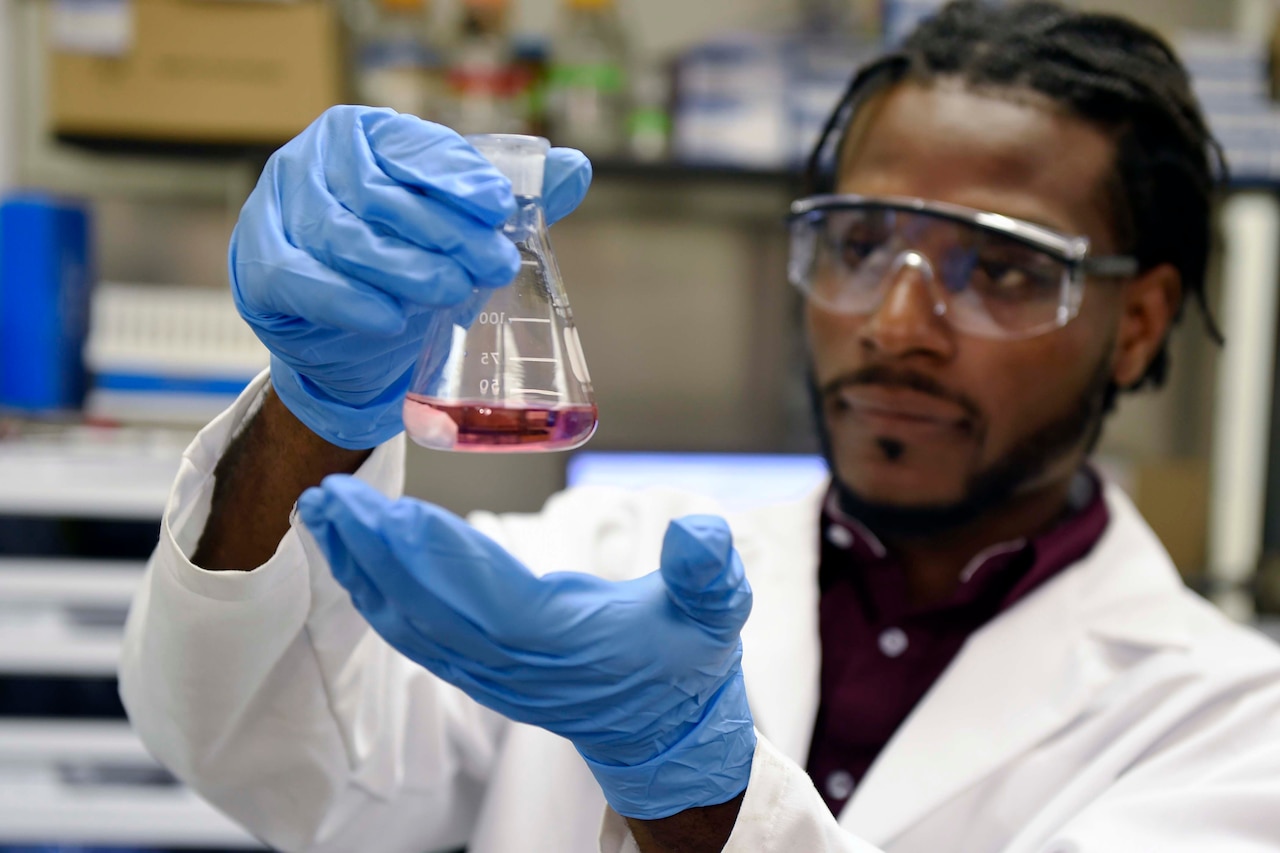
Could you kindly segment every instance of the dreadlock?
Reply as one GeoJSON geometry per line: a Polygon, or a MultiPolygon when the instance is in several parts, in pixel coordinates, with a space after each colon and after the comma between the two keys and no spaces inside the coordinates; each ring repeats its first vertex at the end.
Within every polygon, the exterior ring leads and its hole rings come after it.
{"type": "MultiPolygon", "coordinates": [[[[854,114],[875,95],[906,79],[926,83],[942,78],[956,79],[973,88],[1027,89],[1040,94],[1115,135],[1117,155],[1111,190],[1119,248],[1137,258],[1142,271],[1167,262],[1179,270],[1184,290],[1196,300],[1213,340],[1222,342],[1208,309],[1204,287],[1212,239],[1211,207],[1218,176],[1227,175],[1222,150],[1207,127],[1186,71],[1170,47],[1158,35],[1124,18],[1076,11],[1044,0],[999,6],[980,0],[956,0],[919,26],[899,49],[860,69],[831,117],[809,161],[805,180],[811,192],[831,192],[835,185],[840,153],[854,114]]],[[[1164,383],[1170,361],[1166,342],[1137,385],[1164,383]]]]}

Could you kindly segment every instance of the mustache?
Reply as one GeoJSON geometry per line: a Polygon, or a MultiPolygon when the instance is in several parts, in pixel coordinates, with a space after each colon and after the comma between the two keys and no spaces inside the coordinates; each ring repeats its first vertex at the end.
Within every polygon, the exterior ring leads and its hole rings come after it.
{"type": "Polygon", "coordinates": [[[982,422],[982,412],[976,401],[964,394],[950,389],[934,378],[918,371],[895,368],[883,364],[868,366],[839,375],[819,387],[820,398],[825,402],[846,388],[857,386],[875,386],[910,390],[936,397],[957,405],[964,411],[968,419],[974,422],[982,422]]]}

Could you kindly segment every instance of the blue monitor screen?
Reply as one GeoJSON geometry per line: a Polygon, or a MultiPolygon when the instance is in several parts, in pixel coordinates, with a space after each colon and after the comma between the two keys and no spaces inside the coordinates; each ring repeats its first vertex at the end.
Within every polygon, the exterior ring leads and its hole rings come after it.
{"type": "Polygon", "coordinates": [[[697,493],[713,498],[729,511],[801,499],[820,486],[828,476],[825,461],[819,455],[772,454],[606,452],[584,452],[573,455],[567,466],[567,485],[605,485],[631,489],[662,487],[697,493]]]}

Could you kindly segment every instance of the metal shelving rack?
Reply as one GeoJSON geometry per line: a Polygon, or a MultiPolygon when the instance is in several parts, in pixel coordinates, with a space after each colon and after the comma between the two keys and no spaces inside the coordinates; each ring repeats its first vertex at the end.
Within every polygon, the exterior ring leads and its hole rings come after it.
{"type": "MultiPolygon", "coordinates": [[[[246,832],[169,776],[148,753],[124,720],[0,717],[0,845],[52,843],[125,846],[164,849],[264,849],[246,832]]],[[[113,679],[117,672],[124,618],[145,566],[139,560],[9,556],[0,559],[0,678],[113,679]]],[[[70,436],[54,433],[0,442],[0,517],[20,517],[23,525],[52,520],[91,520],[98,524],[159,522],[180,458],[181,442],[153,434],[71,429],[70,436]]]]}

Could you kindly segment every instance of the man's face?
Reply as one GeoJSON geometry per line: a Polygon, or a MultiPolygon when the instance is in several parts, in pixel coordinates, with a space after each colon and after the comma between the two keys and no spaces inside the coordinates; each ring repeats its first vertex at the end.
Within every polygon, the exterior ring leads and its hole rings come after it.
{"type": "MultiPolygon", "coordinates": [[[[1115,282],[1089,283],[1078,317],[1061,329],[1025,340],[992,340],[960,334],[934,312],[934,298],[920,276],[908,269],[893,280],[876,312],[861,316],[838,315],[809,303],[806,318],[821,412],[835,473],[845,490],[868,506],[943,510],[972,502],[993,477],[1003,478],[1005,491],[1068,478],[1079,465],[1098,416],[1097,401],[1113,377],[1122,285],[1115,282]]],[[[863,109],[844,153],[837,192],[866,195],[920,197],[999,213],[1090,238],[1094,255],[1115,253],[1105,187],[1114,167],[1115,144],[1102,130],[1035,100],[978,93],[945,81],[934,85],[900,84],[863,109]]]]}

